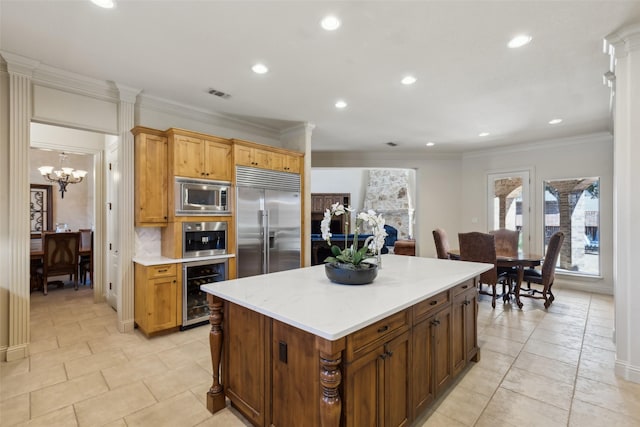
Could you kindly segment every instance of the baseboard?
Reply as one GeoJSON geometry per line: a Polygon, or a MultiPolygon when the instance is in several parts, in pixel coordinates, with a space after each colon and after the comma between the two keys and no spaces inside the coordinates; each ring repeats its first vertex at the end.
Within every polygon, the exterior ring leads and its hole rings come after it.
{"type": "Polygon", "coordinates": [[[130,332],[134,331],[135,325],[135,324],[134,320],[129,320],[127,321],[119,321],[118,324],[118,328],[119,332],[124,333],[130,332]]]}
{"type": "Polygon", "coordinates": [[[616,375],[629,381],[636,383],[640,383],[640,367],[631,365],[627,362],[616,360],[615,365],[615,371],[616,375]]]}
{"type": "Polygon", "coordinates": [[[26,358],[29,356],[29,348],[28,344],[22,344],[16,346],[10,347],[6,347],[3,360],[9,362],[26,358]]]}
{"type": "Polygon", "coordinates": [[[596,282],[565,280],[560,279],[556,276],[552,290],[553,289],[567,289],[580,291],[594,293],[609,295],[613,295],[613,289],[609,286],[601,282],[596,282]]]}

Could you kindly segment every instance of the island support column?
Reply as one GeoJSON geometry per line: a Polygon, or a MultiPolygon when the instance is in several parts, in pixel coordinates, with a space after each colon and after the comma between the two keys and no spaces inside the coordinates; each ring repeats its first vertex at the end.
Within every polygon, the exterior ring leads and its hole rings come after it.
{"type": "Polygon", "coordinates": [[[316,337],[316,346],[319,350],[320,364],[320,385],[321,389],[320,402],[320,423],[321,427],[339,427],[342,411],[342,402],[339,392],[339,388],[342,381],[342,374],[340,366],[342,359],[342,352],[345,348],[345,339],[343,338],[336,341],[329,341],[322,338],[316,337]]]}
{"type": "Polygon", "coordinates": [[[225,396],[223,387],[220,380],[222,350],[223,348],[223,330],[222,326],[223,318],[223,300],[208,293],[207,300],[210,311],[210,318],[211,330],[209,336],[210,349],[212,362],[213,381],[210,389],[207,394],[207,409],[213,413],[225,408],[225,396]]]}

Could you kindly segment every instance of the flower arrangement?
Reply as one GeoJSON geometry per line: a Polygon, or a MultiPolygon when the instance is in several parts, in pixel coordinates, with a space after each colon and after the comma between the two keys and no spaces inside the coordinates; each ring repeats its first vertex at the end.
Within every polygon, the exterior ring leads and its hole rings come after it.
{"type": "Polygon", "coordinates": [[[385,221],[383,217],[372,210],[359,213],[356,218],[356,226],[354,230],[354,236],[352,245],[348,247],[348,239],[347,239],[349,223],[348,218],[354,210],[353,208],[336,203],[325,211],[321,226],[322,238],[326,240],[331,247],[332,256],[328,257],[323,261],[326,263],[340,263],[349,268],[357,269],[364,260],[376,254],[380,255],[380,251],[387,235],[385,228],[384,230],[385,221]],[[347,219],[345,222],[345,239],[344,250],[335,245],[331,245],[330,223],[333,216],[346,215],[347,219]],[[371,228],[373,236],[368,238],[362,248],[358,248],[358,236],[360,227],[366,223],[371,228]]]}

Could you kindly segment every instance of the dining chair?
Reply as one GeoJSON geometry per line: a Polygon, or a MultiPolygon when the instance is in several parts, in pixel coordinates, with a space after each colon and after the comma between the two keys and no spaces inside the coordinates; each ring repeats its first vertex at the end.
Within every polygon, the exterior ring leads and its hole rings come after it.
{"type": "Polygon", "coordinates": [[[89,254],[84,254],[80,256],[79,265],[79,277],[82,283],[85,285],[87,284],[87,275],[89,276],[90,286],[93,289],[93,231],[90,229],[79,229],[81,239],[80,248],[85,249],[90,248],[89,254]]]}
{"type": "MultiPolygon", "coordinates": [[[[551,289],[554,282],[555,271],[557,262],[564,239],[564,232],[556,232],[551,236],[543,262],[541,271],[533,268],[525,269],[522,282],[527,282],[527,287],[522,294],[521,292],[520,296],[538,299],[544,299],[544,307],[548,308],[555,299],[551,289]],[[531,288],[531,283],[541,285],[542,289],[531,288]]],[[[517,272],[509,273],[510,280],[517,279],[517,272]]]]}
{"type": "Polygon", "coordinates": [[[48,295],[48,279],[51,277],[69,274],[73,281],[75,290],[78,290],[78,274],[79,254],[80,232],[65,232],[61,233],[44,233],[44,246],[43,265],[38,271],[45,295],[48,295]]]}
{"type": "Polygon", "coordinates": [[[444,229],[438,228],[432,231],[435,244],[436,251],[438,259],[450,259],[449,252],[450,248],[447,235],[444,229]]]}
{"type": "Polygon", "coordinates": [[[508,276],[503,274],[499,275],[496,267],[497,261],[495,242],[495,238],[492,234],[478,232],[458,233],[459,242],[460,258],[463,261],[479,262],[493,264],[493,268],[481,274],[479,284],[479,293],[492,296],[492,307],[495,308],[495,303],[497,296],[497,284],[502,283],[502,295],[506,295],[508,283],[508,276]],[[487,292],[482,289],[483,284],[489,285],[492,289],[491,293],[487,292]]]}
{"type": "Polygon", "coordinates": [[[495,236],[496,254],[499,256],[516,256],[518,252],[519,241],[520,233],[518,230],[512,230],[501,228],[502,229],[492,230],[488,233],[495,236]]]}

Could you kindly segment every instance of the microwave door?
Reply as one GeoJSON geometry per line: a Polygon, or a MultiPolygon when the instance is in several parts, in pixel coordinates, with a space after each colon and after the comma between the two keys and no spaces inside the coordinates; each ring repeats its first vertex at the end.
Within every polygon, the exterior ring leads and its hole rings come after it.
{"type": "Polygon", "coordinates": [[[237,207],[236,211],[237,225],[237,278],[252,276],[265,273],[263,266],[265,262],[264,245],[263,234],[264,236],[263,222],[264,190],[245,187],[237,187],[237,207]]]}

